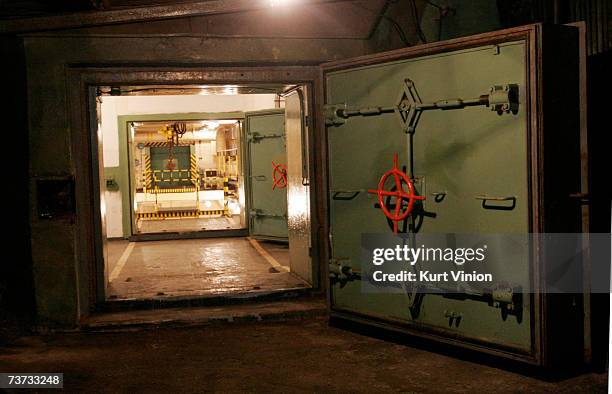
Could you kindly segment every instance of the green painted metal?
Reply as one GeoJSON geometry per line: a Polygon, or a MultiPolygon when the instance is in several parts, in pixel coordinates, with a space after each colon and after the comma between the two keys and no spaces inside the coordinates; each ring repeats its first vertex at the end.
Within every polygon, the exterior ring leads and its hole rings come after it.
{"type": "MultiPolygon", "coordinates": [[[[173,149],[173,154],[176,164],[175,172],[169,173],[165,173],[163,172],[156,174],[158,180],[157,186],[161,188],[172,188],[184,186],[194,186],[190,179],[191,177],[190,164],[191,146],[175,146],[173,149]],[[183,179],[180,181],[172,181],[171,178],[176,178],[183,179]]],[[[168,155],[168,147],[150,147],[151,167],[153,171],[163,171],[167,169],[168,155]]]]}
{"type": "MultiPolygon", "coordinates": [[[[523,42],[503,43],[497,47],[487,46],[326,73],[326,103],[355,107],[390,106],[395,105],[404,80],[408,78],[414,82],[423,102],[460,97],[475,97],[488,93],[491,86],[512,83],[519,84],[521,109],[517,115],[499,116],[484,106],[457,110],[424,112],[414,135],[414,172],[418,194],[425,195],[424,210],[437,214],[435,218],[425,217],[419,233],[529,233],[527,116],[525,103],[526,69],[526,49],[523,42]],[[477,195],[516,196],[516,209],[509,211],[484,209],[477,195]],[[447,193],[442,201],[436,203],[432,193],[447,193]]],[[[392,233],[380,209],[375,208],[376,196],[364,191],[376,189],[381,176],[392,167],[394,153],[398,153],[400,166],[409,166],[409,134],[403,132],[395,113],[349,119],[343,125],[327,128],[329,148],[329,191],[332,258],[345,259],[357,271],[372,265],[369,261],[361,262],[361,233],[392,233]],[[333,199],[337,192],[349,194],[359,192],[354,199],[333,199]]],[[[502,321],[500,310],[482,302],[453,300],[436,295],[424,295],[420,314],[413,319],[409,310],[407,297],[403,294],[363,294],[360,281],[331,285],[332,308],[408,324],[424,330],[524,351],[533,349],[529,297],[525,297],[522,322],[512,317],[502,321]],[[461,325],[449,327],[449,314],[462,314],[461,325]]],[[[489,268],[522,284],[529,285],[530,271],[528,251],[520,248],[510,253],[488,256],[489,268]]]]}
{"type": "Polygon", "coordinates": [[[132,213],[133,207],[133,196],[135,192],[135,181],[133,177],[135,173],[133,162],[130,161],[128,154],[131,153],[132,146],[131,137],[128,131],[130,122],[163,121],[200,120],[217,120],[234,119],[239,120],[244,119],[244,112],[222,112],[220,113],[185,113],[163,114],[133,115],[128,115],[118,116],[119,148],[119,164],[118,181],[122,198],[122,218],[123,236],[126,238],[136,234],[132,230],[136,228],[135,217],[132,213]]]}
{"type": "Polygon", "coordinates": [[[250,231],[251,236],[263,239],[287,240],[288,235],[287,220],[287,188],[273,188],[273,163],[287,166],[287,157],[285,135],[285,114],[284,109],[249,112],[245,114],[247,153],[248,198],[250,231]]]}
{"type": "Polygon", "coordinates": [[[307,126],[305,121],[306,103],[305,87],[301,87],[285,95],[285,105],[287,160],[287,176],[288,180],[287,191],[288,225],[289,254],[291,271],[309,284],[313,284],[313,267],[310,250],[311,244],[310,181],[308,162],[308,151],[307,126]]]}

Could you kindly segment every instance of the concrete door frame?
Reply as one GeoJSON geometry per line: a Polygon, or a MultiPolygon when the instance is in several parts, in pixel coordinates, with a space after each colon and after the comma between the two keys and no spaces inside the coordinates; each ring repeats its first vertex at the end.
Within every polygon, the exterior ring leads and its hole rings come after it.
{"type": "Polygon", "coordinates": [[[326,271],[324,264],[327,254],[327,247],[325,230],[327,221],[326,168],[324,159],[326,152],[326,142],[320,105],[314,105],[323,99],[321,74],[318,66],[248,66],[232,64],[222,66],[201,64],[187,67],[141,67],[121,66],[103,67],[74,65],[67,68],[67,90],[70,125],[71,152],[75,185],[76,219],[76,243],[75,264],[77,285],[79,322],[105,303],[104,288],[97,279],[99,270],[105,270],[101,246],[101,214],[95,202],[99,204],[100,182],[96,156],[98,146],[96,133],[92,126],[96,121],[91,98],[95,96],[97,86],[123,86],[167,84],[184,85],[277,83],[291,85],[306,85],[313,94],[309,94],[308,141],[312,148],[310,152],[310,172],[313,176],[311,198],[313,285],[314,292],[321,293],[327,289],[326,281],[321,277],[326,271]]]}

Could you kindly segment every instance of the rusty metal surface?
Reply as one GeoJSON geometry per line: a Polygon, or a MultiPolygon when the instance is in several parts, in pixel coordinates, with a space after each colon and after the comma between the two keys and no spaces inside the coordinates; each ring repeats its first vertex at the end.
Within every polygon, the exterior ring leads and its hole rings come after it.
{"type": "MultiPolygon", "coordinates": [[[[227,87],[224,85],[164,85],[148,86],[120,86],[121,96],[144,96],[151,95],[155,96],[170,95],[195,95],[193,94],[208,95],[227,94],[227,87]]],[[[279,94],[293,87],[292,85],[266,84],[260,84],[256,85],[247,84],[245,85],[232,85],[232,91],[239,95],[246,94],[279,94]]],[[[110,88],[100,88],[101,95],[111,95],[110,88]]],[[[158,127],[158,124],[153,127],[158,127]]]]}
{"type": "Polygon", "coordinates": [[[534,24],[485,33],[438,42],[434,42],[377,53],[367,53],[359,57],[348,59],[343,59],[322,64],[324,71],[328,71],[344,69],[354,66],[365,66],[373,64],[377,64],[384,61],[391,61],[438,53],[448,52],[457,48],[467,48],[476,47],[482,45],[491,45],[504,42],[514,37],[520,39],[526,35],[534,32],[540,25],[534,24]]]}
{"type": "MultiPolygon", "coordinates": [[[[232,13],[269,8],[269,2],[264,0],[211,0],[189,3],[120,9],[112,9],[104,11],[90,12],[83,12],[53,16],[43,16],[31,18],[9,19],[0,22],[0,33],[13,33],[56,30],[90,26],[149,21],[177,18],[189,16],[216,15],[214,14],[232,13]]],[[[306,4],[312,4],[351,1],[349,0],[301,0],[306,4]]]]}
{"type": "Polygon", "coordinates": [[[308,38],[322,38],[337,39],[356,38],[367,39],[377,23],[377,16],[381,11],[384,0],[354,0],[352,1],[312,4],[293,4],[280,10],[274,7],[241,12],[187,17],[134,23],[80,28],[58,31],[61,35],[78,35],[147,36],[165,34],[188,36],[249,38],[308,38]]]}

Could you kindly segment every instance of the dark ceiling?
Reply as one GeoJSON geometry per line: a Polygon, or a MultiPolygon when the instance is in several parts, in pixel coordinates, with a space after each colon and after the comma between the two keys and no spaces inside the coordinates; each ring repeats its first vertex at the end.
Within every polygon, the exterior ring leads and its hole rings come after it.
{"type": "Polygon", "coordinates": [[[111,9],[174,4],[194,2],[191,0],[155,0],[151,1],[143,0],[55,0],[51,1],[47,0],[0,0],[0,17],[14,17],[39,15],[58,14],[70,12],[103,9],[111,9]]]}
{"type": "MultiPolygon", "coordinates": [[[[0,0],[0,18],[7,18],[63,14],[82,11],[127,9],[139,7],[145,7],[164,6],[178,4],[186,4],[198,2],[202,2],[202,0],[156,0],[151,1],[143,0],[39,0],[0,0]]],[[[373,3],[380,3],[378,0],[373,3]]]]}
{"type": "Polygon", "coordinates": [[[42,0],[0,0],[0,18],[20,17],[31,16],[44,15],[63,14],[72,12],[98,10],[111,9],[127,9],[135,7],[192,3],[196,0],[155,0],[151,1],[143,0],[42,0]]]}

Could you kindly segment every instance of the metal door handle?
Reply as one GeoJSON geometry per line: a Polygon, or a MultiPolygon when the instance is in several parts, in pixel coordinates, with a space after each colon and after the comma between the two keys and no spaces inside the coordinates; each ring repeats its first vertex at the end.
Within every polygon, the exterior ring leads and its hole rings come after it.
{"type": "Polygon", "coordinates": [[[441,191],[439,192],[433,192],[430,194],[434,197],[434,201],[438,203],[444,200],[444,199],[447,194],[447,192],[445,191],[441,191]]]}
{"type": "Polygon", "coordinates": [[[352,200],[358,196],[363,190],[338,190],[340,191],[335,191],[332,196],[332,199],[335,200],[348,201],[352,200]]]}
{"type": "Polygon", "coordinates": [[[496,196],[478,195],[474,198],[482,201],[482,206],[484,209],[501,210],[513,210],[516,206],[516,202],[517,198],[514,196],[496,196]],[[511,205],[497,205],[487,204],[488,201],[494,201],[498,202],[511,201],[511,205]]]}

